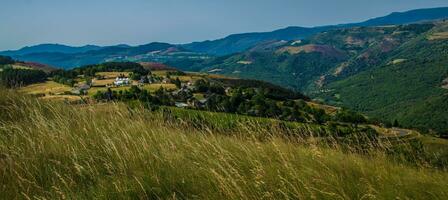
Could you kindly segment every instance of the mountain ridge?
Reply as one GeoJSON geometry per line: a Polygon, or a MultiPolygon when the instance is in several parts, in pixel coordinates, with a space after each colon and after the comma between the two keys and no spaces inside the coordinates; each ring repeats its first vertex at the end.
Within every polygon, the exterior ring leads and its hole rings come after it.
{"type": "Polygon", "coordinates": [[[13,56],[37,53],[45,53],[43,52],[50,53],[80,53],[89,51],[94,50],[98,50],[104,47],[101,47],[96,45],[92,45],[76,46],[72,46],[61,44],[53,43],[55,44],[49,43],[43,43],[45,44],[41,44],[32,46],[28,46],[21,48],[17,50],[9,50],[0,52],[2,55],[9,56],[13,55],[13,56]]]}
{"type": "Polygon", "coordinates": [[[265,40],[286,40],[303,39],[317,33],[329,30],[341,28],[347,28],[361,26],[399,25],[429,20],[434,20],[448,18],[448,7],[441,7],[437,8],[428,8],[405,11],[406,12],[395,12],[385,16],[369,19],[363,22],[343,24],[311,27],[290,26],[282,29],[275,30],[271,32],[256,32],[230,35],[224,38],[215,40],[209,40],[202,42],[195,42],[184,45],[187,49],[198,52],[220,55],[235,53],[248,48],[264,40],[257,40],[257,38],[262,38],[265,40]],[[229,43],[228,41],[236,40],[238,38],[237,44],[231,49],[228,47],[222,47],[229,43]],[[254,39],[247,39],[251,37],[254,39]],[[243,43],[242,45],[238,43],[243,43]]]}
{"type": "Polygon", "coordinates": [[[83,65],[96,64],[104,62],[119,61],[145,61],[143,62],[153,61],[158,62],[175,58],[182,55],[200,56],[196,53],[191,53],[179,46],[166,43],[156,42],[143,45],[133,46],[120,45],[103,47],[98,49],[85,51],[74,53],[50,52],[40,52],[21,55],[10,56],[14,58],[14,59],[32,62],[37,62],[54,66],[57,66],[61,68],[72,68],[83,65]]]}
{"type": "MultiPolygon", "coordinates": [[[[323,26],[309,27],[291,26],[269,32],[257,32],[233,34],[226,37],[214,40],[207,40],[200,42],[194,42],[185,44],[173,45],[179,48],[183,48],[183,51],[189,51],[197,53],[202,53],[220,56],[244,51],[252,47],[261,42],[273,40],[293,40],[304,39],[318,33],[334,29],[347,28],[359,26],[374,26],[395,24],[395,25],[447,18],[448,18],[448,7],[441,7],[437,8],[431,8],[419,9],[402,12],[395,12],[388,15],[367,20],[362,22],[323,26]]],[[[32,58],[35,59],[36,53],[57,53],[72,54],[85,53],[88,51],[93,51],[111,47],[134,48],[145,45],[133,46],[126,45],[104,46],[89,45],[78,47],[72,47],[60,44],[42,44],[39,45],[27,47],[14,51],[1,51],[0,55],[10,56],[29,61],[46,61],[44,60],[32,60],[26,59],[26,55],[33,54],[32,58]]],[[[55,62],[47,63],[58,66],[55,62]]]]}

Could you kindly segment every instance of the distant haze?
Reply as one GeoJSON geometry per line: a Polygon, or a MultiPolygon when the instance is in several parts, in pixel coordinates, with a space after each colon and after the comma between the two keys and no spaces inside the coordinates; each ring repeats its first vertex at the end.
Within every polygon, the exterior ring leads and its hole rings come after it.
{"type": "Polygon", "coordinates": [[[114,0],[1,0],[0,7],[0,50],[17,49],[24,46],[45,43],[58,43],[79,46],[87,44],[105,45],[124,44],[143,44],[155,41],[174,43],[185,43],[220,38],[235,33],[268,31],[289,26],[316,26],[363,21],[375,17],[386,15],[392,12],[424,8],[448,6],[448,0],[279,0],[114,0]]]}

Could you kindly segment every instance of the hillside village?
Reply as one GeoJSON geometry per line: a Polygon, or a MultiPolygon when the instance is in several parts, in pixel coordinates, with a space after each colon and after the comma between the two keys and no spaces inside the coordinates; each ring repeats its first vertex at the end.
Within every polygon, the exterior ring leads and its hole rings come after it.
{"type": "MultiPolygon", "coordinates": [[[[132,79],[129,72],[100,72],[96,73],[95,77],[87,81],[82,76],[78,76],[79,82],[72,87],[70,91],[61,91],[58,93],[45,93],[43,90],[39,96],[50,98],[53,96],[64,96],[68,99],[78,99],[75,97],[81,97],[86,100],[89,99],[93,99],[98,92],[117,91],[119,92],[127,90],[134,87],[152,92],[162,89],[180,101],[173,102],[175,106],[185,108],[202,108],[207,102],[206,94],[203,94],[196,92],[195,81],[203,79],[207,76],[203,74],[185,73],[175,70],[158,69],[147,75],[132,79]]],[[[225,91],[230,92],[231,87],[227,87],[225,91]]],[[[37,93],[40,91],[33,91],[37,93]]],[[[25,87],[24,90],[28,90],[25,87]]]]}

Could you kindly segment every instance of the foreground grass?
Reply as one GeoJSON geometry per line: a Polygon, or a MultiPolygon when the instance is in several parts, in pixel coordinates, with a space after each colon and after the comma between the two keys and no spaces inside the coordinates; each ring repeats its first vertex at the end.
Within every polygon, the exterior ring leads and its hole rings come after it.
{"type": "Polygon", "coordinates": [[[154,199],[354,199],[448,199],[448,173],[423,167],[413,167],[393,162],[380,152],[367,157],[356,154],[344,153],[336,148],[320,147],[312,143],[304,144],[290,141],[273,136],[266,140],[259,140],[257,136],[273,130],[250,128],[238,130],[231,134],[216,134],[213,129],[197,129],[179,121],[168,121],[160,114],[147,112],[143,110],[130,110],[122,104],[112,104],[78,107],[52,103],[45,103],[35,100],[21,97],[9,92],[0,92],[0,199],[131,199],[135,198],[154,199]]]}

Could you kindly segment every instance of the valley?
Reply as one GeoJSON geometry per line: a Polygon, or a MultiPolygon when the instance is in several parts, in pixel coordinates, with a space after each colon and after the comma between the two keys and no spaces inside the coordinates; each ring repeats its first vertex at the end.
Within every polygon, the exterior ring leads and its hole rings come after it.
{"type": "MultiPolygon", "coordinates": [[[[370,121],[385,125],[395,124],[404,128],[415,129],[425,134],[445,136],[448,130],[448,117],[445,113],[447,106],[447,77],[446,58],[448,22],[444,20],[436,20],[444,16],[439,15],[443,9],[427,10],[422,9],[373,19],[362,23],[323,27],[313,29],[297,28],[289,28],[267,33],[233,35],[219,41],[230,45],[229,41],[258,36],[258,42],[250,39],[244,45],[233,50],[207,50],[206,46],[220,47],[213,41],[180,45],[156,42],[138,46],[120,45],[103,47],[91,45],[76,47],[48,44],[24,48],[17,51],[8,51],[0,53],[14,58],[46,63],[50,65],[29,62],[18,62],[10,66],[14,69],[39,69],[51,74],[48,82],[29,85],[21,89],[25,93],[46,99],[63,100],[74,103],[95,101],[104,96],[119,98],[131,90],[171,94],[185,91],[187,96],[177,99],[169,99],[161,105],[178,106],[198,109],[197,102],[209,99],[208,92],[192,91],[193,85],[201,79],[207,84],[218,84],[226,93],[243,83],[235,80],[248,79],[266,81],[288,89],[282,92],[291,93],[304,93],[299,96],[314,105],[325,108],[327,104],[340,108],[348,108],[364,114],[370,121]],[[81,70],[84,66],[90,67],[104,63],[119,63],[122,62],[140,62],[144,69],[153,72],[143,80],[128,71],[119,70],[90,72],[81,70]],[[49,65],[67,68],[70,73],[74,71],[77,75],[58,72],[55,68],[49,65]],[[411,21],[402,20],[410,14],[422,16],[411,21]],[[118,81],[127,83],[117,85],[118,81]],[[432,16],[431,11],[439,14],[432,16]]],[[[211,110],[220,111],[225,110],[242,114],[259,115],[260,110],[250,110],[250,106],[240,113],[237,108],[215,108],[211,110]]],[[[271,105],[273,110],[261,112],[260,116],[278,116],[282,111],[275,111],[276,107],[271,105]]],[[[229,104],[227,97],[215,99],[218,104],[229,104]]],[[[248,87],[257,87],[257,82],[249,81],[248,87]]],[[[261,83],[272,90],[280,89],[265,83],[261,83]]],[[[311,116],[304,121],[319,121],[311,116]]]]}
{"type": "Polygon", "coordinates": [[[437,132],[443,135],[448,131],[447,116],[444,111],[446,91],[440,88],[448,72],[446,57],[447,39],[427,39],[447,30],[447,21],[439,21],[433,23],[380,27],[365,27],[333,30],[318,34],[300,42],[292,41],[272,49],[264,50],[268,43],[260,44],[252,49],[242,53],[217,58],[192,65],[187,69],[200,69],[200,71],[225,75],[235,77],[256,79],[271,82],[298,91],[302,91],[315,100],[341,107],[347,107],[366,114],[371,117],[391,122],[398,120],[402,125],[419,129],[425,132],[437,132]],[[428,118],[420,116],[433,116],[428,118]],[[415,109],[419,111],[409,111],[415,109]]]}
{"type": "MultiPolygon", "coordinates": [[[[293,14],[287,5],[304,5],[304,1],[283,1],[279,12],[278,1],[249,3],[223,2],[170,2],[162,14],[157,6],[166,1],[128,1],[124,3],[109,1],[98,8],[97,2],[91,2],[81,12],[75,8],[82,1],[45,4],[44,0],[31,3],[16,20],[20,20],[36,7],[32,22],[22,22],[19,29],[11,21],[13,17],[0,17],[8,26],[4,32],[12,35],[1,47],[37,39],[46,43],[13,50],[0,51],[0,199],[448,199],[448,7],[425,8],[400,12],[357,22],[309,27],[284,26],[305,19],[308,24],[324,18],[340,18],[325,8],[331,4],[338,15],[368,16],[366,8],[344,2],[308,3],[309,14],[295,6],[293,14]],[[273,31],[241,33],[223,36],[224,30],[255,30],[262,23],[273,31]],[[209,34],[219,39],[191,42],[190,35],[195,33],[199,39],[209,34]],[[56,14],[47,8],[57,8],[67,11],[56,14]],[[63,41],[80,46],[58,44],[53,41],[63,41]],[[32,27],[35,31],[23,32],[22,27],[32,27]],[[42,23],[33,20],[49,17],[42,23]],[[314,3],[321,4],[318,9],[313,7],[314,3]],[[46,27],[46,33],[36,34],[46,27]],[[317,10],[324,14],[316,16],[317,10]]],[[[392,10],[396,2],[378,2],[372,3],[371,11],[378,14],[382,7],[392,10]]],[[[1,5],[7,7],[17,3],[11,1],[1,5]]],[[[414,5],[411,0],[406,5],[414,5]]]]}
{"type": "MultiPolygon", "coordinates": [[[[48,80],[22,87],[18,91],[23,94],[30,95],[46,101],[57,102],[63,102],[76,106],[115,103],[122,102],[131,107],[140,106],[153,111],[168,111],[181,120],[192,120],[189,118],[204,120],[199,116],[206,115],[207,121],[201,122],[219,130],[226,129],[233,130],[235,125],[247,120],[272,126],[280,124],[292,132],[299,131],[305,127],[312,127],[314,137],[325,140],[329,137],[335,137],[342,142],[353,135],[360,134],[366,134],[379,140],[389,141],[391,140],[428,141],[429,136],[423,136],[418,131],[390,126],[351,111],[337,107],[327,105],[314,101],[303,95],[265,82],[201,73],[183,72],[162,64],[152,63],[121,63],[114,62],[95,65],[89,65],[65,71],[51,70],[48,80]]],[[[24,68],[12,68],[19,70],[37,70],[30,67],[24,68]]],[[[423,143],[425,148],[431,148],[432,143],[423,143]]],[[[437,153],[445,154],[445,150],[438,149],[437,153]]]]}
{"type": "MultiPolygon", "coordinates": [[[[48,79],[19,87],[19,92],[46,100],[60,101],[76,105],[113,102],[126,102],[131,105],[139,103],[151,109],[156,109],[160,106],[175,107],[179,108],[246,115],[255,117],[270,118],[287,122],[297,122],[321,126],[329,132],[323,135],[350,134],[351,131],[374,132],[383,136],[392,136],[403,137],[409,134],[396,134],[394,129],[381,128],[382,125],[354,112],[336,107],[324,105],[310,100],[307,96],[264,82],[234,78],[218,75],[211,75],[203,73],[186,73],[162,64],[152,63],[110,62],[96,65],[88,65],[70,70],[58,70],[54,69],[49,72],[48,79]],[[342,130],[345,126],[349,127],[346,132],[336,133],[342,130]]],[[[41,71],[33,65],[29,66],[13,64],[4,66],[5,70],[16,72],[41,71]]],[[[9,84],[13,86],[20,82],[16,79],[16,84],[9,84]]]]}

